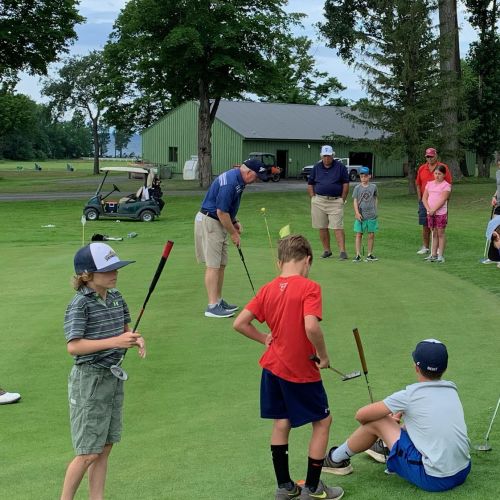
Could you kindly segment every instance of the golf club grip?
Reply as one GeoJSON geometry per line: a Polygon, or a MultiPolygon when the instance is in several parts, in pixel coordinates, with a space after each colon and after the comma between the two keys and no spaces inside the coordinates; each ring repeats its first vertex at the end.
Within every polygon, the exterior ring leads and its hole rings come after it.
{"type": "MultiPolygon", "coordinates": [[[[320,358],[316,355],[312,355],[308,358],[312,361],[313,361],[318,364],[320,363],[320,358]]],[[[337,369],[332,368],[330,365],[327,367],[338,373],[341,373],[336,370],[337,369]]]]}
{"type": "Polygon", "coordinates": [[[358,330],[359,329],[355,328],[354,327],[353,332],[357,347],[361,363],[363,371],[365,375],[368,373],[368,370],[364,353],[363,347],[358,330]]]}
{"type": "Polygon", "coordinates": [[[174,242],[169,240],[165,245],[164,250],[163,248],[162,256],[159,263],[156,271],[149,288],[149,294],[145,302],[146,304],[149,296],[153,291],[156,285],[165,265],[167,259],[173,246],[174,242]]]}

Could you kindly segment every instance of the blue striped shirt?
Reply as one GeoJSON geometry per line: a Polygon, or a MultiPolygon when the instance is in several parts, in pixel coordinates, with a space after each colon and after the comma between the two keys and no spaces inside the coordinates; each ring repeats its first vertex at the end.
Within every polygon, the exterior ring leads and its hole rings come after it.
{"type": "MultiPolygon", "coordinates": [[[[64,320],[64,331],[67,342],[78,339],[97,340],[117,336],[123,333],[125,324],[130,323],[131,319],[127,304],[118,290],[114,289],[109,289],[105,300],[91,288],[81,287],[67,307],[64,320]]],[[[126,349],[112,348],[84,355],[74,355],[75,364],[87,363],[107,368],[116,363],[126,354],[126,349]]]]}

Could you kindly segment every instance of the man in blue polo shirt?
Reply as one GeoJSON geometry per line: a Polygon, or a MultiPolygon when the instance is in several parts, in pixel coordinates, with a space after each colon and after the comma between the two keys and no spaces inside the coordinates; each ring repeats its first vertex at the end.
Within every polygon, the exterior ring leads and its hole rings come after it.
{"type": "Polygon", "coordinates": [[[242,194],[247,184],[253,183],[258,179],[264,181],[268,180],[267,170],[263,163],[256,159],[248,159],[240,167],[229,170],[218,176],[212,183],[195,218],[195,250],[198,263],[206,263],[205,283],[208,299],[208,305],[204,315],[208,317],[221,318],[233,316],[238,306],[227,303],[222,296],[222,291],[225,267],[228,259],[228,246],[227,235],[229,235],[235,246],[240,247],[241,224],[236,218],[242,194]]]}
{"type": "Polygon", "coordinates": [[[322,160],[314,165],[308,180],[308,192],[311,198],[311,215],[313,228],[319,229],[320,240],[324,251],[320,258],[327,258],[332,256],[329,230],[333,229],[340,253],[339,258],[344,261],[348,258],[345,249],[345,235],[343,227],[343,220],[344,204],[347,198],[349,189],[349,178],[347,169],[339,160],[335,159],[332,147],[324,144],[321,149],[322,160]]]}

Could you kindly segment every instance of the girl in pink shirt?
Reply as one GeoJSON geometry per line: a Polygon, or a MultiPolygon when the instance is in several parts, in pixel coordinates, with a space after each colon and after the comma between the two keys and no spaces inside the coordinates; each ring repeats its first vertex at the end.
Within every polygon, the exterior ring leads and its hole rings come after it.
{"type": "Polygon", "coordinates": [[[434,171],[434,181],[428,182],[423,195],[422,201],[427,211],[427,224],[431,231],[432,236],[431,255],[427,260],[434,262],[445,263],[444,252],[446,244],[446,239],[445,230],[447,223],[447,204],[451,191],[451,185],[445,179],[446,170],[444,166],[438,165],[434,171]]]}

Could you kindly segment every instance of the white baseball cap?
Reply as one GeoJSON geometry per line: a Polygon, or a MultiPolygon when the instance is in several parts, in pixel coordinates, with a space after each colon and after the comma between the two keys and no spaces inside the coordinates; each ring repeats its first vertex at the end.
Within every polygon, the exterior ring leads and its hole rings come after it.
{"type": "Polygon", "coordinates": [[[136,261],[121,261],[116,253],[109,245],[98,242],[94,242],[82,247],[76,254],[74,258],[74,266],[76,274],[96,272],[106,272],[118,269],[136,261]]]}
{"type": "Polygon", "coordinates": [[[333,156],[334,154],[333,148],[332,147],[328,145],[324,145],[321,149],[321,156],[333,156]]]}

